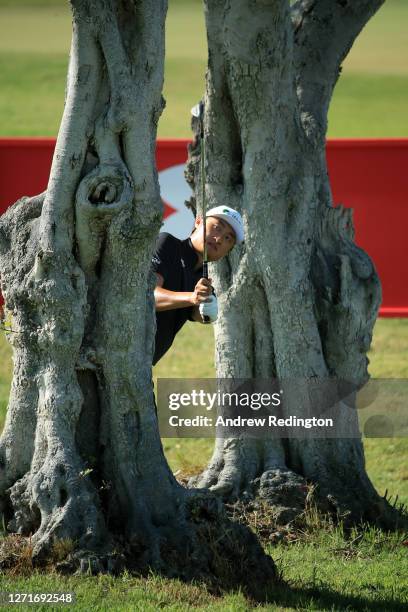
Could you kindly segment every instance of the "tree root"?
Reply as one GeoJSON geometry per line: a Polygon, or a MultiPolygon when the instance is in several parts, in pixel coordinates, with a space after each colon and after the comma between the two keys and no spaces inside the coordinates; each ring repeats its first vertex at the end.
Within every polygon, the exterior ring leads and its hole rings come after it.
{"type": "Polygon", "coordinates": [[[33,558],[41,559],[46,557],[57,540],[70,540],[76,542],[76,546],[91,547],[95,550],[105,548],[109,541],[95,491],[89,480],[75,461],[68,462],[66,453],[48,453],[43,465],[37,472],[30,472],[14,484],[9,491],[11,503],[14,511],[12,519],[7,526],[9,531],[25,535],[32,534],[33,558]]]}
{"type": "MultiPolygon", "coordinates": [[[[397,530],[407,525],[407,517],[403,509],[389,503],[387,499],[378,495],[364,471],[350,467],[350,474],[337,471],[334,463],[330,470],[323,466],[314,478],[310,475],[302,475],[299,469],[295,469],[279,464],[263,469],[262,443],[249,439],[224,440],[223,446],[218,446],[206,470],[188,481],[188,486],[207,488],[229,505],[237,503],[250,506],[254,503],[268,504],[274,524],[283,526],[300,520],[311,497],[318,511],[323,515],[328,514],[336,521],[342,521],[345,526],[358,525],[368,523],[387,530],[397,530]]],[[[351,457],[353,449],[348,449],[351,457]]]]}
{"type": "Polygon", "coordinates": [[[134,537],[131,542],[119,535],[110,542],[109,548],[97,550],[84,546],[78,546],[68,538],[54,542],[47,556],[36,556],[34,540],[39,538],[24,538],[17,536],[6,537],[0,549],[0,569],[18,572],[22,562],[21,555],[30,556],[30,567],[54,569],[63,574],[89,574],[108,573],[116,575],[126,569],[137,575],[146,575],[151,569],[168,578],[177,578],[185,581],[198,580],[203,581],[213,590],[241,588],[250,596],[258,597],[278,583],[278,576],[273,560],[265,554],[256,537],[248,527],[230,520],[220,500],[215,496],[205,491],[185,491],[185,497],[180,516],[174,517],[168,525],[156,528],[155,535],[159,553],[155,564],[148,563],[144,547],[134,537]],[[16,537],[19,543],[16,552],[16,537]]]}
{"type": "Polygon", "coordinates": [[[215,478],[214,466],[197,477],[190,479],[189,486],[209,487],[212,492],[220,496],[226,503],[233,503],[239,500],[244,503],[251,503],[255,498],[267,502],[273,510],[274,519],[277,524],[284,525],[298,518],[304,511],[309,487],[305,479],[287,468],[280,468],[272,469],[262,472],[260,476],[256,474],[251,478],[244,478],[250,473],[245,468],[241,469],[238,462],[236,472],[227,476],[221,469],[217,482],[215,478]]]}

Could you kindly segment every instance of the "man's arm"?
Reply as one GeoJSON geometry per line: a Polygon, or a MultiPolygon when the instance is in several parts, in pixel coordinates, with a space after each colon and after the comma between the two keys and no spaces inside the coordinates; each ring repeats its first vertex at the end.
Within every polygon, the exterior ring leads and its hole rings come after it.
{"type": "Polygon", "coordinates": [[[156,311],[162,311],[176,309],[178,308],[191,307],[193,303],[192,300],[192,292],[177,292],[169,290],[163,288],[164,280],[162,276],[158,273],[156,273],[157,281],[156,287],[154,293],[156,307],[156,311]]]}
{"type": "Polygon", "coordinates": [[[154,293],[156,307],[156,311],[162,311],[193,306],[192,313],[192,320],[203,323],[199,310],[199,305],[207,300],[211,293],[212,289],[210,279],[200,279],[196,285],[193,292],[177,292],[169,290],[163,288],[164,280],[163,276],[156,272],[157,281],[154,293]]]}

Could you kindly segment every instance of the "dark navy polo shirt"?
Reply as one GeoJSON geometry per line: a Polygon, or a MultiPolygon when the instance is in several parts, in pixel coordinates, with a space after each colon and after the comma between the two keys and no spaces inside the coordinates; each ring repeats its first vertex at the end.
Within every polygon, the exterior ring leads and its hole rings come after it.
{"type": "MultiPolygon", "coordinates": [[[[163,289],[179,292],[191,292],[203,274],[201,268],[194,270],[197,263],[198,257],[189,238],[185,240],[180,240],[168,233],[160,233],[156,245],[156,249],[152,259],[152,269],[164,278],[163,289]]],[[[153,361],[154,366],[167,351],[172,344],[176,335],[187,320],[191,320],[193,306],[156,312],[156,321],[157,325],[155,341],[155,351],[153,361]]]]}

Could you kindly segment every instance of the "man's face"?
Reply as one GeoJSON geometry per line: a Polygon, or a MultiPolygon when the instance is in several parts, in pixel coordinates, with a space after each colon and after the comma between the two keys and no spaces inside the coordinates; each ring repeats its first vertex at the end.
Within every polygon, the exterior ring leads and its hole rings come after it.
{"type": "MultiPolygon", "coordinates": [[[[234,229],[225,221],[217,217],[207,217],[206,222],[206,232],[207,256],[209,261],[216,261],[228,254],[235,244],[236,239],[234,229]]],[[[203,222],[201,217],[197,217],[195,224],[196,231],[191,236],[191,240],[195,249],[202,254],[203,252],[203,222]]]]}

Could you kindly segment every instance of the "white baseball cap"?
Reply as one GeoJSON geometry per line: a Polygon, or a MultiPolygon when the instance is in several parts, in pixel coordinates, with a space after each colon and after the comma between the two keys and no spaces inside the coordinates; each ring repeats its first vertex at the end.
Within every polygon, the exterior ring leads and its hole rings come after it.
{"type": "Polygon", "coordinates": [[[239,212],[227,206],[220,206],[213,208],[206,212],[206,217],[215,217],[220,218],[226,221],[233,229],[235,233],[236,239],[236,244],[241,244],[244,240],[244,234],[243,221],[241,216],[239,212]]]}

